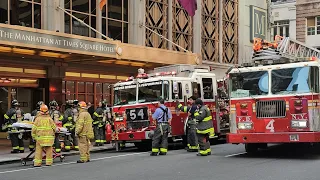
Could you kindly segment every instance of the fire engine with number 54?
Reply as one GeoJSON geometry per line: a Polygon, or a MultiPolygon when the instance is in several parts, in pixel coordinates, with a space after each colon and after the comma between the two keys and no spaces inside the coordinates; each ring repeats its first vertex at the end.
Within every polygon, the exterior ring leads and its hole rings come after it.
{"type": "Polygon", "coordinates": [[[219,120],[216,106],[217,102],[217,82],[215,74],[211,71],[209,67],[205,67],[190,65],[174,65],[156,68],[149,73],[145,73],[143,69],[139,69],[137,77],[129,77],[126,82],[119,82],[114,85],[114,105],[112,109],[114,122],[112,130],[107,132],[107,139],[111,140],[116,143],[117,149],[121,143],[134,143],[136,147],[142,150],[146,150],[151,149],[151,139],[156,126],[156,122],[152,120],[152,115],[155,111],[159,98],[165,99],[165,105],[171,110],[173,117],[171,124],[171,131],[169,135],[169,142],[176,142],[185,140],[186,132],[186,122],[188,114],[183,112],[176,110],[177,105],[176,100],[183,104],[187,104],[187,99],[193,95],[202,99],[207,106],[211,109],[216,136],[211,138],[216,138],[220,135],[226,135],[230,128],[220,128],[219,120]]]}
{"type": "Polygon", "coordinates": [[[285,37],[276,36],[275,42],[269,42],[259,39],[254,40],[254,49],[253,64],[247,64],[230,69],[228,73],[229,77],[230,102],[231,106],[230,119],[230,132],[227,136],[227,142],[236,144],[243,143],[247,152],[250,153],[256,152],[260,148],[266,148],[268,143],[291,143],[314,142],[320,142],[320,124],[319,83],[320,51],[295,40],[285,37]]]}

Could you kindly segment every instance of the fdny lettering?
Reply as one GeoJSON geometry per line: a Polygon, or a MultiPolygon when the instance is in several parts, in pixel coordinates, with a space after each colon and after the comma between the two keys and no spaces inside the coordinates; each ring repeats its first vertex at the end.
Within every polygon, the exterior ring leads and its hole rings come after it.
{"type": "Polygon", "coordinates": [[[238,122],[251,122],[252,121],[251,116],[237,116],[238,120],[238,122]]]}
{"type": "Polygon", "coordinates": [[[307,120],[308,118],[308,114],[306,113],[302,113],[300,114],[291,114],[292,118],[292,119],[297,120],[307,120]]]}

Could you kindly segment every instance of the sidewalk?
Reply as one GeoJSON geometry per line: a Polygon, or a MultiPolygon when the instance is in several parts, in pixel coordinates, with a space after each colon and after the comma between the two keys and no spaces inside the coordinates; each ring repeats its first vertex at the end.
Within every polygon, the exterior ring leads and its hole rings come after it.
{"type": "MultiPolygon", "coordinates": [[[[30,152],[28,146],[29,142],[27,141],[25,141],[25,153],[13,154],[10,153],[12,149],[10,140],[4,139],[0,139],[0,165],[3,164],[22,161],[21,160],[21,158],[23,158],[27,156],[30,152]]],[[[91,146],[91,152],[97,152],[107,150],[116,149],[110,144],[105,144],[104,146],[96,147],[91,146]]],[[[69,152],[63,152],[61,153],[65,156],[78,155],[79,153],[79,151],[71,151],[69,152]]]]}

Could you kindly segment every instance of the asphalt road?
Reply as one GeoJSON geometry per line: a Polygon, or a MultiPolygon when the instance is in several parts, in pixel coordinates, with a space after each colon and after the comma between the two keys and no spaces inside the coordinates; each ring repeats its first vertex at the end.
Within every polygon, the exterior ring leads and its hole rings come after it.
{"type": "Polygon", "coordinates": [[[0,180],[16,180],[20,179],[35,180],[196,180],[281,180],[319,180],[320,154],[320,148],[311,148],[307,146],[283,145],[271,147],[267,150],[262,151],[255,155],[247,155],[244,151],[243,145],[220,144],[212,146],[213,155],[206,157],[199,157],[194,153],[189,153],[184,150],[172,150],[165,156],[150,157],[148,152],[140,152],[130,149],[123,152],[117,152],[111,151],[92,154],[92,161],[85,164],[76,164],[77,156],[66,157],[66,162],[60,163],[57,159],[52,167],[33,168],[31,165],[22,167],[20,163],[4,165],[0,165],[0,180]]]}

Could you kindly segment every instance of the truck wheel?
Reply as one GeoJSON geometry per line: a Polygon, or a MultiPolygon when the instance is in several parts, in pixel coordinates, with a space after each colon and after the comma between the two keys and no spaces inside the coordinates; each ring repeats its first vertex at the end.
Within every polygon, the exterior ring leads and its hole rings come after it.
{"type": "Polygon", "coordinates": [[[258,152],[258,145],[256,144],[245,144],[245,149],[248,154],[253,154],[257,152],[258,152]]]}
{"type": "Polygon", "coordinates": [[[150,151],[152,147],[151,141],[143,141],[141,142],[136,142],[134,143],[136,147],[137,147],[139,151],[150,151]]]}

